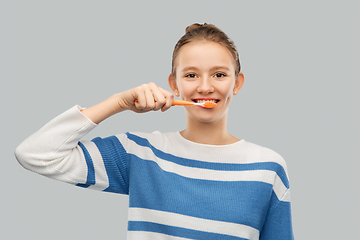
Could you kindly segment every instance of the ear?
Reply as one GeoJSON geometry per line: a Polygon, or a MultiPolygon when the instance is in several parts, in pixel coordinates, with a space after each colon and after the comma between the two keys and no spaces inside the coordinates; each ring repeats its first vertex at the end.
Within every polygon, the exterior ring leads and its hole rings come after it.
{"type": "Polygon", "coordinates": [[[237,77],[235,81],[234,89],[233,90],[233,94],[236,95],[241,89],[244,83],[244,74],[241,72],[240,72],[237,77]]]}
{"type": "Polygon", "coordinates": [[[178,96],[179,92],[178,87],[176,81],[176,80],[172,74],[170,74],[168,78],[168,82],[169,86],[176,96],[178,96]]]}

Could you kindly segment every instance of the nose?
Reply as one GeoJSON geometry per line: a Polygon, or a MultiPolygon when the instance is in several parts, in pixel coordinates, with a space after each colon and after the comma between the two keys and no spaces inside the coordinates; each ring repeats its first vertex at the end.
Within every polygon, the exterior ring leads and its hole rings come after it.
{"type": "Polygon", "coordinates": [[[206,94],[214,92],[214,88],[211,81],[210,77],[205,77],[200,80],[202,81],[199,81],[199,84],[197,90],[200,93],[204,93],[206,94]]]}

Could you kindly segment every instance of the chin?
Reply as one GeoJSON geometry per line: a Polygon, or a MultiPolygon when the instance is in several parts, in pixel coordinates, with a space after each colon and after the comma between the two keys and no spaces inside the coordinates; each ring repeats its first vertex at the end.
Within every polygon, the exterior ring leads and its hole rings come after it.
{"type": "Polygon", "coordinates": [[[198,112],[200,113],[192,114],[191,113],[191,118],[192,120],[197,122],[206,124],[215,123],[221,122],[225,117],[227,115],[223,116],[219,116],[217,113],[216,115],[209,113],[211,114],[202,113],[198,112]]]}

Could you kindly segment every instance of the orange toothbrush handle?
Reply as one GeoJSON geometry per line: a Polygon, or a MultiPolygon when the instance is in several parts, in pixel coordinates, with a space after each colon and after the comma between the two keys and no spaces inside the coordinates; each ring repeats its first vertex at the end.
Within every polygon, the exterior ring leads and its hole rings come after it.
{"type": "Polygon", "coordinates": [[[181,105],[179,106],[186,105],[194,105],[194,103],[193,102],[189,102],[184,100],[173,100],[172,106],[173,104],[173,106],[176,105],[181,105]]]}
{"type": "MultiPolygon", "coordinates": [[[[173,106],[177,105],[181,106],[186,105],[194,105],[194,104],[193,102],[189,102],[184,100],[173,100],[172,106],[173,104],[173,106]]],[[[136,102],[138,102],[137,98],[135,101],[136,102]]]]}

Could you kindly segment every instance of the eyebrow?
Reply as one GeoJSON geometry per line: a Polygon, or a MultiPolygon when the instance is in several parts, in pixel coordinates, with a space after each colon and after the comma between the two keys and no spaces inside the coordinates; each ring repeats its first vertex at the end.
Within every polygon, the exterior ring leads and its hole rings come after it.
{"type": "MultiPolygon", "coordinates": [[[[230,71],[230,69],[228,67],[224,66],[215,66],[211,68],[210,67],[210,71],[212,71],[222,69],[230,71]]],[[[188,66],[190,67],[185,67],[185,68],[181,70],[184,72],[190,70],[197,70],[199,69],[193,66],[188,66]]]]}
{"type": "Polygon", "coordinates": [[[182,68],[182,72],[185,72],[189,70],[198,70],[198,68],[191,66],[187,67],[186,66],[183,70],[182,68]]]}

